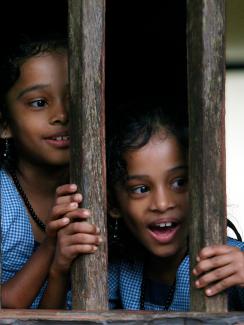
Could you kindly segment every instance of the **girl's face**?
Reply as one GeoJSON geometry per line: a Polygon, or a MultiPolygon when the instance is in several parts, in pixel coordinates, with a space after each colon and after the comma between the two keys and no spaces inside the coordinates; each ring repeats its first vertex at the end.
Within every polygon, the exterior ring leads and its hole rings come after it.
{"type": "Polygon", "coordinates": [[[119,206],[119,211],[128,227],[137,239],[143,244],[146,249],[154,255],[160,257],[169,257],[177,254],[180,256],[185,253],[187,238],[188,195],[187,178],[187,168],[185,158],[175,136],[168,134],[163,130],[152,137],[148,143],[143,147],[137,150],[127,151],[124,156],[127,166],[127,180],[124,185],[116,185],[116,196],[119,206]]]}
{"type": "Polygon", "coordinates": [[[35,56],[27,60],[22,64],[20,72],[20,77],[7,94],[7,102],[10,119],[9,118],[8,132],[14,139],[19,161],[37,164],[43,164],[57,166],[67,165],[69,161],[69,143],[68,120],[68,83],[67,60],[67,55],[53,52],[35,56]]]}

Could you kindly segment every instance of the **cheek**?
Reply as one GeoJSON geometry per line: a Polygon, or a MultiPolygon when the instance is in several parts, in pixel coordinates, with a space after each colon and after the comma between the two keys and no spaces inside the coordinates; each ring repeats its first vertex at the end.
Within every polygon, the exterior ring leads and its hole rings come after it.
{"type": "Polygon", "coordinates": [[[122,215],[126,224],[133,233],[135,234],[139,231],[138,230],[143,223],[143,211],[141,205],[137,204],[134,201],[133,203],[129,203],[128,202],[127,207],[123,212],[122,210],[122,215]]]}
{"type": "Polygon", "coordinates": [[[133,201],[127,200],[123,202],[123,206],[122,204],[121,207],[122,215],[129,219],[135,220],[140,218],[142,211],[142,204],[138,204],[138,202],[137,201],[133,201]]]}
{"type": "Polygon", "coordinates": [[[32,138],[31,134],[32,136],[31,128],[21,127],[23,126],[16,124],[18,125],[15,125],[11,128],[13,137],[16,141],[21,142],[25,142],[30,141],[31,137],[32,138]]]}
{"type": "Polygon", "coordinates": [[[180,205],[184,211],[188,214],[189,210],[189,196],[187,192],[186,194],[181,197],[180,201],[180,205]]]}
{"type": "Polygon", "coordinates": [[[128,229],[133,235],[136,238],[140,240],[141,239],[137,236],[141,234],[140,229],[140,227],[137,221],[137,220],[134,219],[127,215],[125,215],[123,216],[124,222],[125,224],[128,229]]]}

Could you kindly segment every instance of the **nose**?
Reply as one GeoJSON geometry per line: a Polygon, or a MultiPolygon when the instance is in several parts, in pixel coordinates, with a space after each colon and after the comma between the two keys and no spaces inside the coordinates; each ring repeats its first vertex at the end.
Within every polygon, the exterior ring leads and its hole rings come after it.
{"type": "Polygon", "coordinates": [[[50,110],[50,119],[49,117],[50,124],[60,124],[64,125],[68,124],[69,119],[69,115],[68,104],[66,100],[61,100],[56,103],[52,107],[50,110]]]}
{"type": "Polygon", "coordinates": [[[160,187],[160,188],[155,189],[152,193],[151,205],[150,207],[151,211],[162,212],[164,212],[175,207],[176,205],[175,197],[174,193],[167,188],[160,187]]]}

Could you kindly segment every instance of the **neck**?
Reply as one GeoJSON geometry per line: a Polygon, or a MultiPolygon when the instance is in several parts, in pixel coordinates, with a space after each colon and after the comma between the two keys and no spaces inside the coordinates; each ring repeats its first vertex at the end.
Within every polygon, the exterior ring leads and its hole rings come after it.
{"type": "Polygon", "coordinates": [[[187,246],[184,247],[184,248],[175,255],[174,256],[164,257],[164,258],[152,255],[148,257],[146,264],[146,268],[145,272],[147,277],[158,282],[159,282],[170,285],[174,283],[178,267],[186,254],[187,250],[187,246]]]}
{"type": "Polygon", "coordinates": [[[39,192],[43,192],[47,194],[54,193],[57,187],[68,182],[68,165],[62,166],[57,166],[46,168],[41,167],[37,165],[38,166],[29,165],[25,163],[20,162],[16,170],[16,174],[22,186],[24,186],[28,193],[29,187],[32,192],[35,188],[39,192]]]}
{"type": "Polygon", "coordinates": [[[27,166],[27,164],[19,164],[15,172],[16,175],[22,189],[29,201],[34,211],[40,220],[45,224],[49,218],[51,209],[52,209],[55,197],[56,189],[59,186],[68,182],[68,165],[60,167],[50,168],[45,169],[38,166],[27,166]]]}

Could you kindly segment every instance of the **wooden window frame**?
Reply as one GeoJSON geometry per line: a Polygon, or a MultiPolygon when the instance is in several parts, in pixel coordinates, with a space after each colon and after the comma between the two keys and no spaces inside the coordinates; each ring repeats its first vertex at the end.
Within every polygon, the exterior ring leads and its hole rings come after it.
{"type": "MultiPolygon", "coordinates": [[[[192,224],[190,232],[191,261],[195,261],[198,250],[205,245],[225,242],[226,232],[225,151],[224,113],[225,53],[224,43],[225,27],[225,0],[187,0],[187,11],[188,93],[190,144],[190,163],[192,224]],[[214,228],[212,221],[214,217],[215,223],[214,228]]],[[[84,205],[91,207],[93,214],[93,221],[101,228],[103,236],[106,236],[106,193],[105,146],[104,61],[105,15],[105,0],[68,0],[69,30],[70,85],[71,101],[71,181],[79,184],[84,197],[84,205]]],[[[97,253],[78,258],[72,270],[73,295],[74,311],[58,310],[22,310],[0,309],[0,324],[34,324],[60,324],[67,323],[71,324],[82,323],[86,324],[123,323],[128,324],[136,322],[143,324],[154,322],[162,324],[221,324],[236,324],[244,320],[244,313],[227,313],[227,303],[225,293],[211,298],[206,298],[200,290],[195,290],[191,284],[191,313],[132,311],[108,311],[107,298],[107,248],[105,243],[97,253]],[[86,301],[79,298],[86,295],[86,301]]]]}

